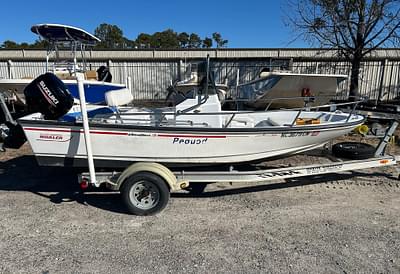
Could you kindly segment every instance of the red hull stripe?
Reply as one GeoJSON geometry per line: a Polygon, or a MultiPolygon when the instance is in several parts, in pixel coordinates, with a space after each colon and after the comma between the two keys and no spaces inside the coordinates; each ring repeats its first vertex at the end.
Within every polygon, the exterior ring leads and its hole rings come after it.
{"type": "Polygon", "coordinates": [[[170,137],[187,138],[226,138],[226,136],[218,135],[175,135],[163,134],[159,134],[156,136],[163,137],[170,137]]]}
{"type": "MultiPolygon", "coordinates": [[[[61,129],[55,129],[39,128],[35,128],[27,127],[23,129],[25,130],[32,131],[36,131],[55,132],[59,132],[78,133],[83,133],[83,130],[79,130],[61,129]]],[[[128,132],[120,132],[102,131],[90,131],[90,133],[94,134],[113,135],[120,135],[127,136],[128,134],[128,132]]]]}

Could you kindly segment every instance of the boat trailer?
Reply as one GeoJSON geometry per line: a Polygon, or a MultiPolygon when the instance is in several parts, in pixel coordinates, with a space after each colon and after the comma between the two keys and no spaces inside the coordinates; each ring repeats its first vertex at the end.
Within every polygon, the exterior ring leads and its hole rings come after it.
{"type": "Polygon", "coordinates": [[[130,213],[137,215],[151,215],[159,212],[166,207],[170,196],[170,192],[188,188],[196,189],[197,185],[201,191],[208,183],[253,183],[320,175],[395,165],[400,161],[400,156],[386,155],[385,149],[399,123],[395,119],[376,148],[373,157],[367,159],[355,160],[344,160],[336,157],[331,163],[279,168],[263,168],[255,170],[246,170],[244,171],[236,169],[232,166],[227,170],[215,171],[195,171],[191,170],[187,171],[183,170],[174,171],[159,163],[139,162],[131,165],[121,172],[95,172],[96,183],[91,182],[90,173],[83,173],[78,176],[79,183],[82,189],[86,189],[90,185],[98,186],[104,184],[110,189],[121,192],[122,199],[130,213]]]}
{"type": "MultiPolygon", "coordinates": [[[[252,183],[320,175],[334,173],[395,165],[400,160],[400,156],[387,156],[376,157],[363,160],[339,161],[326,164],[319,164],[303,166],[268,169],[263,169],[252,171],[240,171],[233,169],[226,171],[186,171],[182,170],[173,172],[163,165],[156,163],[134,163],[122,172],[97,172],[96,176],[99,185],[104,184],[110,189],[121,192],[122,198],[130,213],[137,215],[151,215],[160,212],[167,204],[170,195],[170,191],[176,191],[197,184],[203,185],[207,183],[252,183]]],[[[89,173],[83,173],[78,176],[78,180],[82,189],[86,189],[90,184],[90,177],[89,173]]]]}

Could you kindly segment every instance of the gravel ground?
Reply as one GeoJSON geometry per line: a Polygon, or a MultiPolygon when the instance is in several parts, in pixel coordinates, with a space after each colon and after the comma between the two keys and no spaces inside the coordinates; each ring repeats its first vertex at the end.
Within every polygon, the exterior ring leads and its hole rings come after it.
{"type": "MultiPolygon", "coordinates": [[[[81,193],[76,182],[76,175],[73,170],[54,168],[38,168],[28,146],[17,150],[11,150],[0,155],[0,257],[0,273],[211,273],[229,273],[304,272],[324,273],[357,272],[400,273],[400,186],[395,168],[385,168],[294,180],[278,181],[268,184],[244,184],[233,187],[227,184],[215,184],[207,186],[205,194],[195,196],[185,191],[173,193],[169,204],[165,210],[156,216],[140,217],[129,215],[120,201],[118,193],[93,191],[81,193]]],[[[322,161],[318,156],[294,156],[271,164],[295,164],[322,161]]]]}

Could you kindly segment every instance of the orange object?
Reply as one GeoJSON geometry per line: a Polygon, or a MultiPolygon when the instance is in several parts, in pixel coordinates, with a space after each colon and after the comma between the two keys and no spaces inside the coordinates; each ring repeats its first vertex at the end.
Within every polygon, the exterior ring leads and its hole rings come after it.
{"type": "Polygon", "coordinates": [[[315,119],[309,118],[310,119],[297,118],[296,121],[296,125],[305,125],[316,124],[320,124],[320,120],[319,119],[315,119]]]}
{"type": "Polygon", "coordinates": [[[297,118],[296,121],[296,125],[305,125],[305,120],[301,118],[297,118]]]}

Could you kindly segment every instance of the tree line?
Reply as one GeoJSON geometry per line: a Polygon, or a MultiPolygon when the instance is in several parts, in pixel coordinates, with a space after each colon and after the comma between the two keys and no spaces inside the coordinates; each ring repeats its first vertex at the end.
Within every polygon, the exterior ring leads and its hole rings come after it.
{"type": "MultiPolygon", "coordinates": [[[[124,36],[123,31],[118,26],[105,23],[101,23],[94,31],[94,35],[102,40],[94,48],[101,49],[156,49],[197,48],[209,48],[216,47],[218,48],[227,47],[228,40],[224,39],[219,32],[214,32],[211,36],[202,38],[198,34],[194,33],[181,32],[179,33],[171,29],[167,29],[163,31],[151,34],[145,33],[141,33],[134,39],[130,39],[124,36]]],[[[42,49],[48,46],[47,42],[39,39],[32,43],[19,43],[9,40],[4,41],[0,46],[1,48],[8,49],[42,49]]]]}

